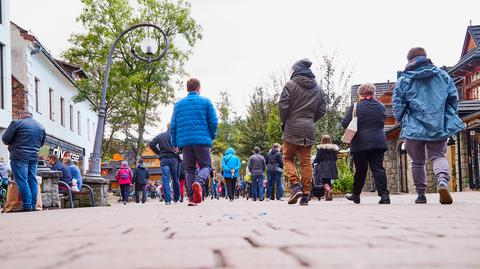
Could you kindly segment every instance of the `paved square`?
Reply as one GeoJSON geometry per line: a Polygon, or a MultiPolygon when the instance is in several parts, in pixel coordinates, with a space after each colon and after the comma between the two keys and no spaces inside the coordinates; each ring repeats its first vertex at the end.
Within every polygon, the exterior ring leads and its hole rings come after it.
{"type": "Polygon", "coordinates": [[[356,205],[340,197],[331,202],[312,200],[309,207],[288,206],[285,201],[254,202],[241,199],[231,203],[225,200],[210,200],[198,207],[187,207],[186,203],[168,206],[154,200],[143,205],[131,203],[125,206],[117,203],[107,207],[54,210],[32,213],[0,214],[0,268],[18,269],[49,268],[169,268],[387,268],[480,268],[480,192],[468,192],[452,194],[456,202],[452,205],[443,206],[438,203],[436,194],[428,195],[429,205],[414,205],[414,195],[392,195],[392,205],[378,205],[376,196],[363,196],[361,205],[356,205]]]}

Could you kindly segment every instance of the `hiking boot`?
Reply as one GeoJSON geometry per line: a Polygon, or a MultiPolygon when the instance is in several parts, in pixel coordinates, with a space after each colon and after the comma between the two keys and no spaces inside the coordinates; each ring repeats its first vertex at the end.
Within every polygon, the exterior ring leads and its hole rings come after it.
{"type": "MultiPolygon", "coordinates": [[[[297,185],[292,186],[291,191],[291,195],[288,201],[288,204],[296,204],[299,198],[302,197],[302,192],[300,187],[297,183],[297,185]]],[[[308,200],[308,197],[307,198],[308,200]]]]}
{"type": "Polygon", "coordinates": [[[201,203],[202,201],[202,189],[201,185],[197,182],[196,182],[192,184],[193,192],[193,202],[197,204],[201,203]]]}
{"type": "Polygon", "coordinates": [[[300,200],[300,203],[298,203],[302,206],[307,206],[309,201],[309,195],[307,194],[303,194],[300,200]]]}
{"type": "Polygon", "coordinates": [[[347,194],[346,193],[345,198],[348,200],[352,201],[357,204],[361,203],[360,202],[360,195],[351,194],[347,194]]]}
{"type": "Polygon", "coordinates": [[[425,195],[423,194],[418,194],[418,196],[416,200],[415,201],[416,204],[425,204],[427,203],[427,199],[425,195]]]}
{"type": "Polygon", "coordinates": [[[379,204],[388,204],[392,203],[390,201],[389,194],[384,194],[382,195],[381,196],[381,200],[380,198],[379,204]]]}
{"type": "Polygon", "coordinates": [[[438,182],[437,189],[440,197],[439,198],[440,203],[443,204],[452,204],[453,202],[453,200],[449,192],[448,187],[448,181],[446,180],[439,180],[438,182]]]}

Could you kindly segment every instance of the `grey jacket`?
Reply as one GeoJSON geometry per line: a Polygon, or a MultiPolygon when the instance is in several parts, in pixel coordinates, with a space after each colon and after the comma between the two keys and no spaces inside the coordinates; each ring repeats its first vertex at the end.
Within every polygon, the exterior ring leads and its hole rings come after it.
{"type": "Polygon", "coordinates": [[[264,172],[266,168],[266,164],[265,159],[262,155],[258,154],[255,154],[251,156],[248,163],[248,168],[251,173],[252,176],[264,175],[264,172]]]}
{"type": "Polygon", "coordinates": [[[281,94],[279,105],[280,116],[282,123],[283,135],[283,139],[290,143],[304,146],[315,144],[315,130],[314,123],[326,114],[326,104],[324,98],[324,93],[315,80],[304,76],[295,76],[285,85],[281,94]]]}
{"type": "Polygon", "coordinates": [[[168,158],[178,158],[178,155],[171,143],[171,139],[170,130],[166,130],[168,131],[161,133],[154,138],[149,144],[150,148],[159,156],[159,159],[168,158]]]}

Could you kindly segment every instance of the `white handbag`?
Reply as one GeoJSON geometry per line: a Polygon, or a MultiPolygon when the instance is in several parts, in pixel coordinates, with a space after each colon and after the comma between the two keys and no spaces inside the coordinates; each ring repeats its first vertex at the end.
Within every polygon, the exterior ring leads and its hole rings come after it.
{"type": "Polygon", "coordinates": [[[358,128],[358,119],[356,113],[357,103],[355,103],[353,109],[352,115],[352,119],[347,128],[342,138],[342,142],[347,143],[345,144],[350,144],[356,133],[358,128]]]}

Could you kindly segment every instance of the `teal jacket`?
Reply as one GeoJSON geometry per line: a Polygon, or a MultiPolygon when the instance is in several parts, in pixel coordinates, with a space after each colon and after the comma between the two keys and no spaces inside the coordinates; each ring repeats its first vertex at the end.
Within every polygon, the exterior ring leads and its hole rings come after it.
{"type": "Polygon", "coordinates": [[[396,119],[401,125],[401,138],[426,141],[435,141],[445,139],[455,134],[464,129],[464,125],[458,114],[458,93],[452,78],[444,71],[432,64],[428,64],[411,71],[400,72],[398,76],[398,80],[393,93],[393,105],[394,115],[396,119]]]}
{"type": "Polygon", "coordinates": [[[231,170],[235,170],[234,175],[235,178],[238,178],[239,174],[239,171],[241,167],[241,163],[239,158],[235,155],[235,152],[233,148],[228,148],[226,151],[222,160],[222,164],[223,176],[227,178],[232,178],[231,174],[231,170]]]}

